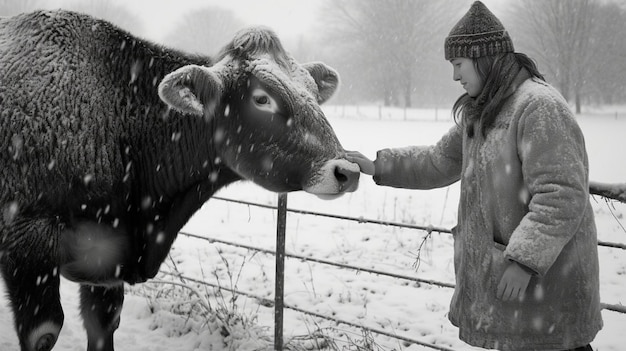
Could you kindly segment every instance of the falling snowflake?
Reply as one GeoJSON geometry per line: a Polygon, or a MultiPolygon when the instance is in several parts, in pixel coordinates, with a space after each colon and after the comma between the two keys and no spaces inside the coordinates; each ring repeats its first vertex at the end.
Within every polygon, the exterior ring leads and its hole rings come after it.
{"type": "Polygon", "coordinates": [[[164,232],[160,232],[157,234],[156,241],[155,239],[156,244],[163,244],[165,240],[165,234],[164,232]]]}
{"type": "Polygon", "coordinates": [[[90,183],[94,180],[94,176],[91,174],[86,174],[83,178],[83,182],[85,185],[86,186],[90,185],[90,183]]]}
{"type": "Polygon", "coordinates": [[[142,199],[141,206],[142,209],[145,210],[149,209],[152,205],[152,198],[148,195],[142,199]]]}
{"type": "Polygon", "coordinates": [[[6,206],[5,207],[4,211],[3,216],[5,223],[10,223],[16,218],[19,211],[19,205],[16,201],[12,201],[6,206]]]}

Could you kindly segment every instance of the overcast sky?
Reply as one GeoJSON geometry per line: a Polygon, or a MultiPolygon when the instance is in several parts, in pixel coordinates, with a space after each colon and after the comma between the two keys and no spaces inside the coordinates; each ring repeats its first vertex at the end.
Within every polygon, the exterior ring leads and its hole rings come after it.
{"type": "MultiPolygon", "coordinates": [[[[272,28],[282,37],[295,36],[299,34],[306,34],[307,30],[312,30],[313,24],[319,17],[321,8],[326,0],[178,0],[112,0],[120,5],[128,7],[143,20],[149,39],[157,40],[168,32],[184,14],[195,9],[212,6],[217,6],[231,9],[235,15],[245,23],[251,25],[263,24],[272,28]]],[[[502,0],[482,0],[497,15],[508,2],[502,0]]],[[[465,6],[468,10],[471,1],[459,2],[459,6],[465,6]]]]}
{"type": "Polygon", "coordinates": [[[216,6],[232,9],[236,16],[249,25],[261,24],[271,27],[281,36],[290,36],[306,32],[317,16],[317,11],[323,0],[294,1],[289,0],[164,0],[113,0],[129,8],[143,20],[150,39],[156,40],[167,33],[185,13],[205,7],[216,6]]]}

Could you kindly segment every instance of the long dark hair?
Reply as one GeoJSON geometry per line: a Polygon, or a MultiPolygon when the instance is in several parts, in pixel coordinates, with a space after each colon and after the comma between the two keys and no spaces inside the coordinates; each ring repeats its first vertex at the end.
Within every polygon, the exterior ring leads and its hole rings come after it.
{"type": "Polygon", "coordinates": [[[505,53],[493,56],[485,56],[473,59],[475,67],[479,76],[484,82],[483,90],[477,98],[472,98],[466,93],[459,97],[453,107],[453,113],[454,119],[457,124],[465,125],[467,134],[470,138],[474,136],[476,124],[484,137],[489,129],[493,124],[507,96],[509,89],[515,78],[521,69],[526,69],[530,76],[538,79],[545,80],[544,76],[540,73],[534,60],[522,53],[505,53]]]}

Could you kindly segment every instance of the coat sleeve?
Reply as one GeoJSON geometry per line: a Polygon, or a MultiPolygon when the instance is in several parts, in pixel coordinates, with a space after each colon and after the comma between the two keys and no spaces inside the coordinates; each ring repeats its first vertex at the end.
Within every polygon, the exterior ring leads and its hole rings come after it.
{"type": "Polygon", "coordinates": [[[512,234],[505,253],[506,257],[531,269],[541,276],[545,275],[566,245],[578,230],[586,208],[589,204],[588,181],[588,164],[583,135],[568,106],[558,98],[547,96],[542,96],[529,103],[519,120],[517,137],[518,153],[522,166],[522,174],[529,193],[528,211],[512,234]]]}
{"type": "Polygon", "coordinates": [[[374,181],[379,185],[402,188],[419,189],[431,189],[449,185],[459,180],[462,166],[462,128],[456,125],[447,132],[438,143],[432,146],[412,146],[403,148],[385,149],[378,151],[376,160],[374,161],[375,167],[374,181]]]}

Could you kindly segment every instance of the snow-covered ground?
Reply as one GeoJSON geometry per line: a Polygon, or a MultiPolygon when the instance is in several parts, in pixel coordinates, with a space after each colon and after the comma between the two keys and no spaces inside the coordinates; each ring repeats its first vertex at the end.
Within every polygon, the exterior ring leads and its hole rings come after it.
{"type": "MultiPolygon", "coordinates": [[[[323,264],[287,258],[286,262],[285,301],[288,305],[353,323],[458,350],[474,350],[458,339],[456,329],[446,320],[452,289],[332,267],[323,264]]],[[[256,299],[240,296],[233,301],[228,293],[218,294],[211,288],[199,287],[189,282],[203,297],[199,299],[190,289],[168,284],[145,284],[128,288],[120,329],[116,333],[116,350],[273,350],[273,309],[260,305],[256,299]],[[203,313],[201,302],[204,298],[217,314],[203,313]],[[215,316],[222,320],[230,318],[230,328],[222,328],[215,316]]],[[[452,238],[447,234],[434,233],[424,242],[427,232],[290,213],[287,218],[287,252],[409,276],[453,283],[452,238]],[[415,262],[419,253],[421,262],[416,270],[415,262]]],[[[363,176],[359,191],[330,201],[302,193],[289,194],[288,205],[292,208],[351,216],[449,228],[455,225],[458,185],[432,191],[418,191],[377,187],[368,176],[363,176]]],[[[411,110],[404,122],[404,111],[383,110],[379,121],[379,108],[346,108],[329,106],[325,111],[345,148],[360,151],[373,158],[379,148],[433,143],[453,125],[447,110],[411,110]]],[[[179,235],[163,269],[173,271],[273,300],[274,282],[274,256],[179,235]]],[[[184,228],[185,232],[273,250],[275,246],[276,213],[272,210],[214,200],[208,202],[184,228]]],[[[594,110],[578,118],[586,137],[592,180],[606,182],[626,182],[626,137],[626,113],[616,114],[610,110],[594,110]]],[[[365,335],[355,328],[285,310],[284,336],[293,349],[316,349],[310,335],[323,335],[332,339],[337,350],[356,350],[356,346],[372,340],[377,344],[369,350],[422,350],[427,349],[375,334],[365,335]]],[[[620,304],[626,300],[626,250],[599,248],[601,263],[602,302],[620,304]]],[[[86,340],[78,312],[77,285],[62,281],[62,294],[66,317],[65,324],[55,350],[85,350],[86,340]]],[[[595,209],[600,240],[626,243],[626,205],[592,200],[595,209]]],[[[603,310],[605,326],[593,343],[595,350],[623,350],[623,327],[626,315],[603,310]]],[[[219,192],[219,196],[276,205],[277,196],[250,183],[238,183],[219,192]]],[[[0,350],[18,350],[7,302],[3,295],[0,299],[0,350]]],[[[182,281],[163,275],[160,280],[182,281]]]]}

